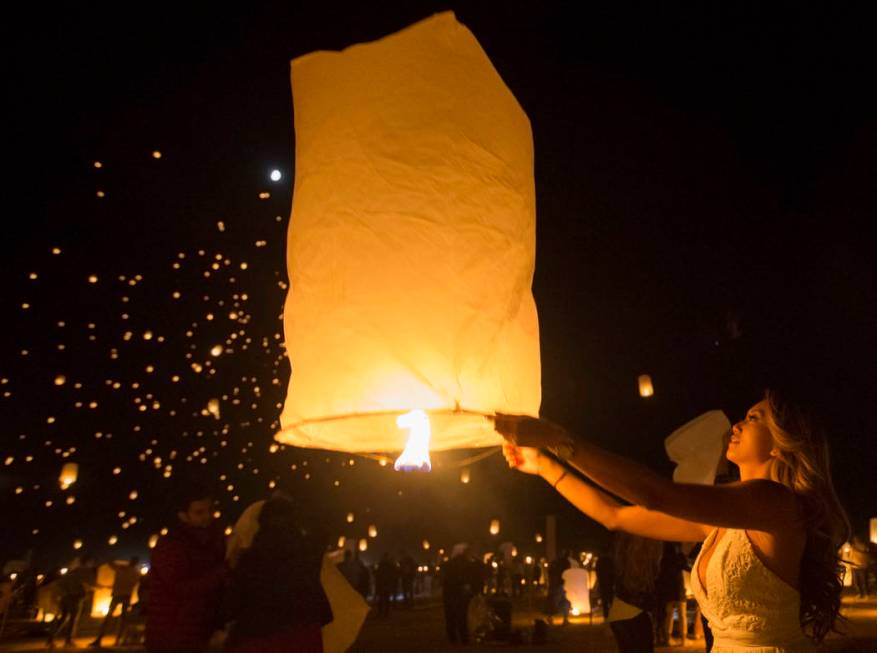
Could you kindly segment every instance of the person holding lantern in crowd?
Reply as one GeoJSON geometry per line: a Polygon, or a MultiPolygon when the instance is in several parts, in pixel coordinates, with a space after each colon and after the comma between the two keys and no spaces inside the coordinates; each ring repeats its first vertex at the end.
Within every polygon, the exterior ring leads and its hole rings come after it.
{"type": "Polygon", "coordinates": [[[128,564],[110,563],[114,573],[112,588],[112,596],[108,611],[100,627],[97,637],[90,643],[90,647],[99,648],[107,625],[112,618],[116,606],[121,606],[121,610],[115,642],[119,645],[130,606],[132,596],[140,581],[141,575],[138,566],[139,558],[131,557],[128,564]]]}
{"type": "Polygon", "coordinates": [[[741,481],[717,486],[673,483],[641,465],[574,438],[565,429],[550,422],[526,416],[496,415],[495,429],[508,440],[503,452],[510,466],[542,477],[578,508],[608,528],[666,541],[705,541],[691,575],[693,591],[715,635],[714,653],[750,652],[753,646],[778,653],[809,653],[837,625],[842,587],[839,549],[850,529],[831,482],[826,437],[808,410],[771,390],[732,429],[726,457],[739,467],[741,481]],[[539,449],[547,449],[607,491],[634,505],[624,505],[579,477],[539,449]]]}
{"type": "Polygon", "coordinates": [[[65,641],[65,648],[73,645],[72,639],[76,631],[83,604],[89,592],[93,592],[97,583],[97,574],[94,557],[86,554],[78,564],[56,580],[59,599],[59,613],[52,623],[47,643],[47,649],[54,650],[54,639],[64,631],[65,641]]]}

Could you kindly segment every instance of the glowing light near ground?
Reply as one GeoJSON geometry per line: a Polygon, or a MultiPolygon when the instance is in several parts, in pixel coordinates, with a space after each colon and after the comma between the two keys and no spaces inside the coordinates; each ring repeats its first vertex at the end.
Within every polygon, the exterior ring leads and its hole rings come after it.
{"type": "Polygon", "coordinates": [[[460,479],[461,483],[466,484],[470,483],[470,469],[467,467],[462,469],[460,475],[460,479]]]}
{"type": "Polygon", "coordinates": [[[409,430],[409,436],[405,448],[394,464],[394,470],[399,471],[431,471],[431,464],[429,453],[431,430],[428,415],[423,411],[418,409],[399,416],[396,421],[399,428],[409,430]]]}

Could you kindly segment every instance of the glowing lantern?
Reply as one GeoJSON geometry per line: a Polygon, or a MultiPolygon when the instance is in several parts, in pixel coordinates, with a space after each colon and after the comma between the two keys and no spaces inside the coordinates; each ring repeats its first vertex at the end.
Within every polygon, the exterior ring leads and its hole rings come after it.
{"type": "Polygon", "coordinates": [[[354,513],[351,512],[347,514],[346,519],[347,523],[353,523],[354,519],[354,513]]]}
{"type": "Polygon", "coordinates": [[[219,400],[215,398],[211,398],[207,404],[207,412],[211,415],[216,419],[220,419],[220,405],[219,400]]]}
{"type": "Polygon", "coordinates": [[[541,533],[536,533],[535,535],[535,539],[536,543],[542,543],[543,539],[543,537],[541,533]]]}
{"type": "Polygon", "coordinates": [[[280,170],[276,169],[272,171],[270,175],[270,179],[275,182],[280,181],[282,177],[282,174],[280,170]]]}
{"type": "Polygon", "coordinates": [[[75,540],[73,543],[73,549],[78,550],[82,548],[83,544],[82,540],[75,540]]]}
{"type": "Polygon", "coordinates": [[[358,548],[360,552],[365,552],[368,548],[368,544],[367,539],[363,538],[361,539],[360,539],[358,544],[358,548]]]}
{"type": "Polygon", "coordinates": [[[651,378],[649,375],[639,375],[638,380],[639,392],[641,397],[650,397],[654,395],[654,390],[651,378]]]}
{"type": "Polygon", "coordinates": [[[337,545],[339,549],[344,548],[346,543],[346,537],[341,535],[338,539],[337,545]]]}
{"type": "Polygon", "coordinates": [[[370,525],[368,531],[368,533],[369,537],[373,538],[377,537],[377,529],[375,525],[370,525]]]}
{"type": "Polygon", "coordinates": [[[63,465],[59,478],[59,483],[63,491],[67,489],[78,480],[78,463],[67,463],[63,465]]]}
{"type": "Polygon", "coordinates": [[[490,523],[489,531],[491,535],[497,535],[500,531],[500,521],[497,519],[493,519],[490,523]]]}
{"type": "Polygon", "coordinates": [[[470,470],[467,466],[461,470],[460,479],[461,483],[466,484],[470,483],[470,470]]]}
{"type": "Polygon", "coordinates": [[[562,575],[563,581],[563,585],[566,596],[571,605],[571,614],[575,616],[590,613],[591,609],[590,604],[590,575],[587,570],[580,568],[571,568],[564,571],[562,575]]]}
{"type": "Polygon", "coordinates": [[[63,375],[57,375],[55,378],[54,382],[56,386],[61,386],[65,384],[66,382],[66,377],[63,375]]]}
{"type": "Polygon", "coordinates": [[[869,522],[870,528],[870,542],[877,544],[877,517],[872,517],[869,522]]]}
{"type": "Polygon", "coordinates": [[[155,548],[156,545],[158,541],[159,537],[157,534],[151,534],[148,540],[148,547],[151,549],[155,548]]]}
{"type": "Polygon", "coordinates": [[[422,545],[423,549],[425,550],[429,550],[430,548],[430,542],[427,540],[423,540],[422,545]]]}
{"type": "Polygon", "coordinates": [[[352,452],[402,451],[406,435],[397,428],[396,417],[420,409],[429,415],[432,451],[501,444],[489,418],[497,412],[537,415],[541,398],[537,313],[531,289],[535,258],[535,201],[532,136],[529,121],[472,34],[447,11],[383,39],[337,52],[315,52],[292,61],[292,78],[296,138],[295,187],[287,256],[291,285],[284,312],[285,344],[293,369],[277,440],[297,446],[352,452]]]}

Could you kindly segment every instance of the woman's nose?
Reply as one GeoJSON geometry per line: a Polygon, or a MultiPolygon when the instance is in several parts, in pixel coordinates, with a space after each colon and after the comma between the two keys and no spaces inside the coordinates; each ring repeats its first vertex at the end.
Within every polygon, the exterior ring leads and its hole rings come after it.
{"type": "Polygon", "coordinates": [[[741,426],[742,422],[737,422],[739,423],[734,424],[732,428],[732,432],[733,434],[737,434],[741,430],[741,426]]]}

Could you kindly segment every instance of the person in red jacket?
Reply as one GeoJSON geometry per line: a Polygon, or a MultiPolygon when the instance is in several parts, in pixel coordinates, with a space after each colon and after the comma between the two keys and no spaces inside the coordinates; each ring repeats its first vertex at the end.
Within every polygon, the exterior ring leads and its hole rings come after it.
{"type": "Polygon", "coordinates": [[[221,594],[226,575],[224,535],[213,526],[213,506],[209,493],[200,488],[186,492],[178,505],[178,522],[157,544],[151,555],[151,583],[147,609],[145,640],[147,653],[200,653],[206,650],[211,635],[218,625],[221,594]]]}

